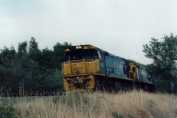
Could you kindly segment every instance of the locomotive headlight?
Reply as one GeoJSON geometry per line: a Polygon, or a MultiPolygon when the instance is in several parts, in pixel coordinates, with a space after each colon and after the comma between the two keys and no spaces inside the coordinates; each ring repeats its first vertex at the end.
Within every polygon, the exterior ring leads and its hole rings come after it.
{"type": "Polygon", "coordinates": [[[92,79],[93,79],[93,76],[91,75],[87,78],[92,79]]]}
{"type": "Polygon", "coordinates": [[[89,49],[89,47],[88,46],[84,46],[84,49],[89,49]]]}
{"type": "Polygon", "coordinates": [[[64,52],[69,52],[71,50],[67,48],[67,49],[64,50],[64,52]]]}
{"type": "Polygon", "coordinates": [[[81,79],[78,77],[76,77],[76,79],[81,79]]]}
{"type": "Polygon", "coordinates": [[[77,48],[75,49],[79,49],[83,48],[79,45],[75,47],[77,48]]]}

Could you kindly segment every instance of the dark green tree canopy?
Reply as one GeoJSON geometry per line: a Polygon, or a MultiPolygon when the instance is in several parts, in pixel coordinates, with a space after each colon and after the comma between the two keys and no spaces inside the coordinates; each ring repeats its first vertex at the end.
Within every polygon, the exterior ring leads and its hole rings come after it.
{"type": "Polygon", "coordinates": [[[21,43],[19,43],[18,48],[18,54],[20,57],[26,55],[27,53],[27,42],[25,41],[21,43]]]}
{"type": "Polygon", "coordinates": [[[177,62],[177,36],[175,36],[172,34],[168,35],[170,36],[165,36],[161,39],[152,38],[149,44],[144,45],[144,50],[145,56],[153,60],[153,63],[150,65],[149,66],[151,73],[158,78],[163,79],[176,79],[177,69],[176,60],[177,62]]]}
{"type": "Polygon", "coordinates": [[[38,43],[34,37],[31,37],[31,39],[29,42],[25,41],[19,43],[17,50],[16,51],[14,47],[10,48],[5,47],[4,49],[1,49],[0,54],[0,94],[5,93],[12,94],[21,94],[28,93],[28,94],[32,92],[35,94],[35,92],[41,92],[45,91],[47,92],[60,91],[64,88],[62,88],[63,81],[61,71],[61,65],[64,58],[64,49],[69,46],[71,45],[67,43],[56,43],[53,47],[53,49],[47,49],[49,48],[41,49],[38,47],[38,43]]]}

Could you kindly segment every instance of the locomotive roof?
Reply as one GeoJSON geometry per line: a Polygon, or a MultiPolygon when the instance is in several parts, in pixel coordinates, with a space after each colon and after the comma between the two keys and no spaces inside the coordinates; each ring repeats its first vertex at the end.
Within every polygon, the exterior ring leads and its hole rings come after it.
{"type": "Polygon", "coordinates": [[[96,48],[96,49],[108,54],[108,55],[119,58],[123,60],[131,62],[136,64],[140,66],[145,66],[145,65],[137,62],[133,60],[127,59],[124,58],[113,54],[109,52],[104,50],[97,47],[96,48]]]}
{"type": "MultiPolygon", "coordinates": [[[[97,47],[90,44],[83,44],[85,45],[81,45],[71,46],[69,49],[69,50],[78,49],[95,49],[103,52],[104,53],[114,57],[120,58],[120,59],[134,63],[140,66],[146,66],[133,60],[127,59],[121,57],[108,52],[109,51],[106,51],[97,47]]],[[[68,49],[65,50],[66,52],[67,50],[68,49]]]]}

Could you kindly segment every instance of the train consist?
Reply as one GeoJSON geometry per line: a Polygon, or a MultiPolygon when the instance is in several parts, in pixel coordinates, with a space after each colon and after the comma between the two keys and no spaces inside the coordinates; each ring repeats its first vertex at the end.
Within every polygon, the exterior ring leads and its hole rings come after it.
{"type": "Polygon", "coordinates": [[[124,90],[137,89],[141,89],[151,91],[154,89],[153,83],[152,82],[149,78],[149,76],[146,71],[146,67],[143,65],[130,60],[125,59],[111,54],[94,46],[90,45],[79,45],[77,46],[73,46],[69,48],[65,49],[65,60],[63,65],[64,79],[64,89],[65,91],[80,90],[86,90],[91,91],[100,90],[113,91],[124,90]]]}

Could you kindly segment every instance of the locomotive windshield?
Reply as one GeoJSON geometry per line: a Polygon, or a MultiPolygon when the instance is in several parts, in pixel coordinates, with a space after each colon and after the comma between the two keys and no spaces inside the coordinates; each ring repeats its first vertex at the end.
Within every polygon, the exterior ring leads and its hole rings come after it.
{"type": "Polygon", "coordinates": [[[74,60],[90,59],[97,59],[98,57],[98,55],[97,50],[91,49],[77,49],[79,50],[74,50],[66,52],[65,55],[65,61],[74,60]]]}

